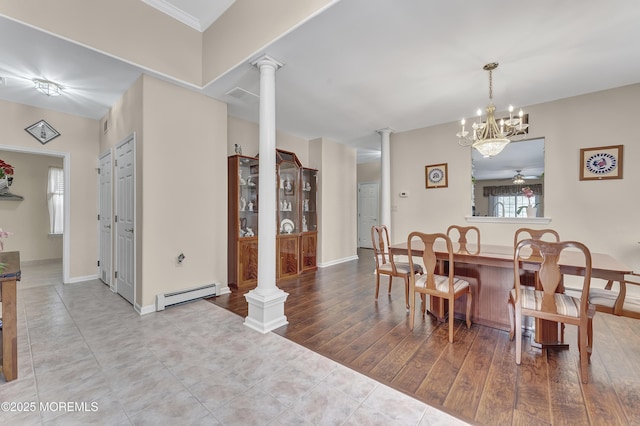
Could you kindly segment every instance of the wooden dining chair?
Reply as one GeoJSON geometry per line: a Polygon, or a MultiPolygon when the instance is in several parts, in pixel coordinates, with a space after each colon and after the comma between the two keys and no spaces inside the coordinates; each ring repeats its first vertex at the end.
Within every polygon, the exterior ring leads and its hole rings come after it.
{"type": "Polygon", "coordinates": [[[427,295],[448,300],[448,310],[449,342],[454,343],[454,304],[456,299],[466,295],[466,324],[468,329],[471,325],[471,315],[472,298],[471,285],[469,281],[460,277],[456,277],[452,244],[451,239],[444,233],[429,234],[418,232],[411,232],[408,237],[407,248],[410,268],[414,266],[413,257],[416,251],[415,241],[421,241],[424,247],[422,257],[425,273],[417,278],[414,274],[410,278],[410,291],[409,300],[410,330],[414,329],[416,293],[420,294],[422,301],[422,315],[425,315],[427,295]],[[434,248],[434,244],[438,241],[445,242],[448,256],[448,274],[440,269],[441,262],[438,262],[434,248]]]}
{"type": "Polygon", "coordinates": [[[596,311],[629,318],[640,319],[640,297],[634,292],[631,296],[627,291],[627,286],[630,285],[640,286],[640,274],[636,273],[625,274],[624,280],[620,281],[616,290],[613,281],[608,281],[604,288],[598,288],[590,287],[589,302],[595,306],[596,311]]]}
{"type": "MultiPolygon", "coordinates": [[[[514,250],[519,242],[525,239],[532,239],[538,241],[551,241],[556,242],[560,241],[559,233],[553,229],[542,229],[520,228],[514,232],[514,250]]],[[[538,272],[525,271],[521,271],[521,285],[539,286],[538,272]]],[[[537,248],[532,248],[531,255],[532,258],[540,258],[540,254],[537,248]]],[[[560,340],[564,342],[564,327],[563,325],[560,326],[561,336],[560,340]]],[[[510,330],[510,339],[513,339],[513,330],[510,330]]]]}
{"type": "Polygon", "coordinates": [[[588,299],[592,269],[592,262],[590,250],[582,243],[573,241],[557,242],[550,242],[528,239],[519,242],[516,246],[514,257],[514,288],[510,291],[508,306],[510,310],[514,310],[514,315],[510,315],[510,321],[515,317],[515,324],[511,321],[511,330],[515,328],[516,350],[516,364],[521,364],[522,352],[522,316],[529,316],[559,323],[576,325],[578,329],[578,345],[580,357],[580,375],[583,383],[588,383],[588,365],[593,343],[592,334],[592,319],[595,314],[595,307],[589,303],[588,299]],[[584,272],[582,290],[580,298],[556,291],[563,280],[558,261],[564,249],[574,249],[580,252],[584,258],[584,272]],[[537,250],[540,254],[539,278],[542,289],[521,285],[520,280],[521,264],[525,261],[530,262],[534,261],[529,255],[523,256],[523,251],[528,249],[537,250]]]}
{"type": "Polygon", "coordinates": [[[409,277],[414,275],[423,273],[423,269],[421,265],[417,264],[410,265],[405,262],[396,262],[389,251],[390,240],[388,228],[384,225],[380,226],[372,226],[371,233],[373,247],[376,266],[376,283],[375,300],[378,300],[380,280],[380,275],[385,275],[389,276],[388,294],[391,294],[392,283],[393,277],[399,277],[404,279],[405,285],[405,299],[407,311],[409,308],[409,277]]]}
{"type": "Polygon", "coordinates": [[[464,226],[452,225],[447,228],[446,234],[454,241],[454,238],[457,234],[457,241],[459,244],[459,252],[473,254],[478,254],[480,250],[480,229],[474,226],[464,226]],[[476,244],[476,249],[472,252],[468,252],[468,244],[476,244]],[[466,237],[468,233],[470,237],[466,237]]]}
{"type": "MultiPolygon", "coordinates": [[[[560,241],[560,237],[558,232],[552,229],[538,229],[524,228],[520,228],[515,231],[514,236],[514,249],[521,240],[528,239],[532,239],[538,241],[552,241],[556,242],[560,241]]],[[[540,254],[537,248],[532,248],[532,257],[539,257],[540,254]]]]}

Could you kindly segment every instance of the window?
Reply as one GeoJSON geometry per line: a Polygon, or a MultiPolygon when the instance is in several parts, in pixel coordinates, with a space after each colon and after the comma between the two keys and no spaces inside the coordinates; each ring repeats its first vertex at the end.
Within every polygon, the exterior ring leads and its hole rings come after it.
{"type": "Polygon", "coordinates": [[[48,180],[47,197],[50,222],[50,234],[63,234],[64,228],[64,178],[63,169],[54,167],[49,167],[48,180]]]}
{"type": "MultiPolygon", "coordinates": [[[[490,196],[491,211],[495,217],[527,217],[526,209],[522,209],[518,214],[518,209],[524,206],[529,206],[529,201],[525,195],[501,195],[499,196],[490,196]]],[[[535,205],[538,201],[538,197],[537,195],[531,198],[532,205],[535,205]]]]}

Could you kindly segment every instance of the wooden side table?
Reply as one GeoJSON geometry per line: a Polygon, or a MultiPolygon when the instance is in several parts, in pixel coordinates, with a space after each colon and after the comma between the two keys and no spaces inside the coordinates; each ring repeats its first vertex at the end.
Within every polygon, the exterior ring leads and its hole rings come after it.
{"type": "Polygon", "coordinates": [[[7,264],[4,270],[0,275],[0,292],[2,303],[2,372],[7,382],[17,379],[18,374],[17,351],[17,315],[16,286],[21,277],[19,252],[0,252],[0,263],[7,264]]]}

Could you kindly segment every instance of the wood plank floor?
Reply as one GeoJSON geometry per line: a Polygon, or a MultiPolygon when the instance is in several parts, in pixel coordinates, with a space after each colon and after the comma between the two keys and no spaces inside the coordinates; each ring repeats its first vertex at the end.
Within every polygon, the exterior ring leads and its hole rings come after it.
{"type": "MultiPolygon", "coordinates": [[[[387,295],[386,278],[382,278],[379,302],[374,302],[375,280],[372,250],[359,249],[359,260],[320,269],[315,273],[279,282],[279,287],[290,294],[284,308],[289,324],[274,331],[286,338],[468,422],[483,425],[527,424],[624,425],[640,424],[640,321],[598,313],[594,321],[594,346],[588,384],[582,384],[579,377],[575,327],[567,326],[566,340],[571,346],[569,350],[541,350],[524,343],[522,365],[515,365],[515,342],[509,341],[507,332],[477,325],[467,329],[462,321],[455,321],[455,343],[448,344],[448,324],[439,324],[428,316],[422,320],[417,312],[415,331],[409,330],[404,298],[403,281],[395,278],[391,294],[387,295]]],[[[247,316],[247,305],[242,291],[207,299],[242,316],[247,316]]]]}

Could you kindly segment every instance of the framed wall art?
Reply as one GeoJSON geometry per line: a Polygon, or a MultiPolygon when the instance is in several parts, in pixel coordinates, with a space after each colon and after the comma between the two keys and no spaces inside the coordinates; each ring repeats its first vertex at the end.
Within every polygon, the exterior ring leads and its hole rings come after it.
{"type": "Polygon", "coordinates": [[[623,145],[615,145],[609,146],[590,148],[584,148],[580,150],[580,180],[623,179],[623,145]]]}
{"type": "Polygon", "coordinates": [[[446,188],[448,184],[447,163],[440,164],[430,165],[425,166],[426,180],[426,189],[435,188],[446,188]]]}
{"type": "Polygon", "coordinates": [[[44,120],[40,120],[25,129],[28,133],[43,144],[45,144],[55,138],[61,135],[60,133],[48,123],[44,120]]]}

